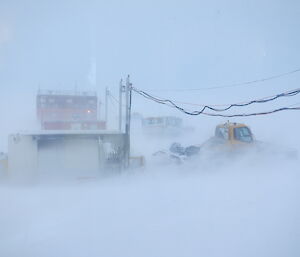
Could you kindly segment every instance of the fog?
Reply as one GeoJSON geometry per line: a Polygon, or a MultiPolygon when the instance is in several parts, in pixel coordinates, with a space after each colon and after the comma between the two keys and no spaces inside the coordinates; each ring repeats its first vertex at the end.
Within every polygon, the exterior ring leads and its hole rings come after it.
{"type": "MultiPolygon", "coordinates": [[[[167,106],[148,100],[133,92],[132,101],[132,113],[138,113],[144,117],[175,116],[182,119],[184,130],[178,135],[144,135],[139,120],[132,120],[131,154],[145,157],[145,167],[128,169],[121,172],[106,171],[104,176],[89,177],[90,169],[78,176],[62,169],[56,169],[33,180],[9,181],[1,170],[0,177],[0,257],[23,256],[203,256],[293,256],[300,256],[300,210],[298,197],[300,192],[299,158],[290,158],[285,153],[290,150],[300,153],[300,140],[297,133],[300,124],[298,111],[287,111],[274,114],[230,119],[204,116],[189,116],[167,106]],[[214,135],[216,125],[229,121],[247,124],[257,140],[269,145],[269,152],[250,151],[237,157],[212,157],[203,154],[177,164],[169,159],[160,163],[152,154],[161,150],[168,152],[171,143],[178,142],[185,146],[200,145],[214,135]]],[[[231,1],[136,1],[73,1],[1,0],[0,5],[0,152],[8,153],[8,136],[12,134],[40,130],[36,116],[36,95],[39,89],[96,91],[101,101],[100,118],[104,119],[104,91],[107,86],[112,95],[117,98],[120,79],[130,74],[133,86],[159,97],[182,102],[181,106],[189,110],[199,110],[204,104],[217,105],[238,103],[275,95],[299,87],[300,72],[248,85],[227,87],[229,85],[276,76],[299,68],[300,22],[300,3],[293,0],[231,1]]],[[[248,113],[266,111],[282,107],[299,106],[300,98],[296,96],[282,98],[266,103],[231,109],[228,114],[248,113]]],[[[109,102],[108,130],[118,130],[118,103],[109,102]]],[[[49,161],[49,168],[57,163],[49,161]]]]}

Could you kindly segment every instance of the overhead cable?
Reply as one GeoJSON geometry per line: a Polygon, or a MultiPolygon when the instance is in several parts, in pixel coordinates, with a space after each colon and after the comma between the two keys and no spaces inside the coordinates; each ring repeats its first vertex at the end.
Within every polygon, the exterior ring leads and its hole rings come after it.
{"type": "MultiPolygon", "coordinates": [[[[287,95],[275,94],[277,95],[273,95],[269,96],[254,100],[253,103],[263,103],[268,99],[274,100],[277,98],[284,96],[293,96],[291,95],[287,95]]],[[[175,103],[186,105],[195,106],[199,106],[203,107],[207,106],[207,104],[203,104],[187,102],[180,101],[176,100],[171,100],[175,103]]],[[[249,105],[250,102],[253,102],[251,101],[242,101],[244,102],[239,102],[234,104],[234,106],[244,106],[249,105]]],[[[226,104],[209,104],[210,107],[221,106],[229,106],[232,104],[228,104],[228,103],[226,104]]],[[[291,91],[287,91],[283,94],[289,93],[288,94],[295,91],[296,90],[292,90],[291,91]]],[[[157,98],[159,97],[153,96],[157,98]]],[[[298,94],[297,92],[296,94],[298,94]]]]}
{"type": "Polygon", "coordinates": [[[117,97],[115,97],[110,93],[109,97],[110,96],[116,103],[120,103],[119,102],[116,98],[117,97]]]}
{"type": "Polygon", "coordinates": [[[195,91],[210,90],[226,88],[243,86],[247,86],[250,85],[267,81],[272,80],[286,76],[291,75],[295,73],[300,72],[300,68],[293,70],[283,73],[278,74],[271,76],[253,80],[243,82],[228,84],[217,86],[208,87],[198,88],[177,89],[152,89],[147,91],[153,91],[168,92],[172,91],[173,92],[195,91]]]}
{"type": "Polygon", "coordinates": [[[281,97],[289,97],[294,96],[300,93],[300,89],[297,89],[278,94],[274,96],[270,97],[266,97],[258,100],[253,100],[248,102],[237,104],[231,104],[225,108],[215,108],[206,104],[201,110],[189,111],[177,105],[174,101],[167,99],[158,98],[151,95],[144,91],[132,87],[131,89],[135,92],[139,94],[147,99],[151,100],[160,104],[163,104],[176,109],[186,114],[195,116],[201,114],[210,116],[229,117],[243,117],[269,114],[281,111],[288,110],[299,110],[300,107],[295,107],[293,108],[289,107],[285,107],[277,109],[271,111],[255,113],[245,114],[236,114],[228,115],[224,114],[206,113],[205,111],[206,109],[217,112],[221,112],[226,111],[234,107],[242,107],[257,103],[264,103],[268,102],[273,101],[281,97]]]}
{"type": "Polygon", "coordinates": [[[204,115],[208,116],[223,117],[227,118],[238,117],[243,117],[256,116],[272,114],[277,112],[291,110],[300,110],[300,106],[298,107],[284,107],[276,109],[269,111],[253,113],[241,114],[236,114],[226,115],[215,113],[201,113],[204,115]]]}
{"type": "MultiPolygon", "coordinates": [[[[300,93],[300,88],[298,89],[297,89],[278,94],[274,96],[262,98],[263,99],[248,101],[249,102],[239,103],[229,104],[227,107],[223,108],[215,108],[210,105],[203,105],[203,108],[199,111],[195,112],[200,114],[202,113],[207,109],[218,112],[221,112],[226,111],[234,107],[242,107],[257,103],[264,103],[276,100],[277,99],[283,97],[289,97],[294,96],[300,93]]],[[[175,107],[177,106],[174,101],[168,99],[164,99],[152,96],[144,91],[136,89],[137,88],[132,88],[132,90],[145,97],[146,98],[162,104],[166,104],[175,107]]]]}

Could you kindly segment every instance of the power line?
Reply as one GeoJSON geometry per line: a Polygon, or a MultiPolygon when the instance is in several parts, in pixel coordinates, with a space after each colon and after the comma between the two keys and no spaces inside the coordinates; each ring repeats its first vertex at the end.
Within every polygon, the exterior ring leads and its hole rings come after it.
{"type": "Polygon", "coordinates": [[[290,75],[295,73],[300,72],[300,68],[297,69],[271,76],[253,80],[243,82],[228,84],[223,85],[219,86],[206,87],[202,88],[198,88],[182,89],[153,89],[147,91],[171,92],[178,92],[191,91],[195,91],[210,90],[226,88],[243,86],[247,86],[275,79],[290,75]]]}
{"type": "Polygon", "coordinates": [[[229,117],[244,117],[269,114],[287,110],[299,110],[300,107],[284,107],[270,111],[254,113],[246,114],[236,114],[228,115],[224,114],[206,113],[205,110],[208,109],[212,111],[219,112],[226,111],[234,107],[243,107],[248,106],[252,104],[259,103],[264,103],[272,101],[282,97],[291,97],[296,95],[300,93],[300,89],[296,89],[291,91],[284,92],[271,97],[266,97],[258,100],[254,100],[247,102],[239,104],[231,104],[227,107],[218,109],[208,105],[205,105],[201,110],[193,111],[189,111],[179,106],[172,100],[155,97],[144,91],[132,87],[131,89],[135,92],[148,99],[160,104],[163,104],[176,109],[188,115],[192,115],[194,116],[203,114],[208,116],[229,117]]]}
{"type": "Polygon", "coordinates": [[[119,102],[116,98],[117,97],[114,97],[111,93],[111,91],[109,95],[116,103],[120,103],[119,102]]]}
{"type": "MultiPolygon", "coordinates": [[[[195,113],[199,113],[199,114],[203,113],[206,109],[217,112],[221,112],[226,111],[234,107],[242,107],[257,103],[264,103],[276,100],[277,99],[283,97],[289,97],[294,96],[300,93],[300,89],[297,89],[293,90],[278,94],[274,96],[269,97],[265,97],[261,99],[257,100],[253,100],[248,102],[243,103],[239,103],[229,104],[230,105],[224,108],[215,108],[210,105],[204,105],[202,109],[199,111],[195,111],[195,113]]],[[[148,99],[152,100],[161,104],[164,104],[172,106],[176,108],[179,106],[175,104],[175,101],[167,99],[164,99],[152,96],[144,91],[136,89],[137,88],[132,88],[134,91],[148,99]]]]}
{"type": "Polygon", "coordinates": [[[228,115],[209,113],[202,113],[203,115],[219,117],[231,118],[234,117],[243,117],[256,116],[272,114],[277,112],[291,110],[300,110],[300,106],[298,107],[284,107],[269,111],[253,113],[241,114],[236,114],[228,115]]]}
{"type": "MultiPolygon", "coordinates": [[[[119,100],[117,100],[117,98],[113,95],[112,95],[110,91],[109,95],[113,101],[114,100],[117,104],[119,104],[119,100]]],[[[122,104],[122,107],[126,107],[126,105],[124,104],[122,104]]]]}
{"type": "Polygon", "coordinates": [[[111,104],[114,108],[112,108],[113,111],[116,115],[117,113],[117,111],[115,109],[117,108],[115,104],[112,100],[112,98],[108,98],[111,104]]]}
{"type": "MultiPolygon", "coordinates": [[[[298,91],[298,89],[295,90],[287,91],[285,93],[274,95],[269,96],[254,100],[255,101],[245,101],[233,104],[235,105],[233,106],[245,106],[250,104],[248,103],[263,103],[267,100],[269,100],[267,101],[274,100],[280,97],[287,96],[294,96],[292,95],[282,95],[285,94],[290,94],[291,92],[298,91]]],[[[208,104],[202,104],[187,102],[172,100],[175,103],[181,104],[185,105],[196,106],[204,107],[208,105],[208,104]]],[[[209,104],[210,107],[211,106],[229,106],[232,104],[228,104],[228,103],[226,104],[209,104]]],[[[153,97],[160,98],[156,96],[155,96],[153,97]]],[[[298,92],[294,94],[298,94],[298,92]]]]}

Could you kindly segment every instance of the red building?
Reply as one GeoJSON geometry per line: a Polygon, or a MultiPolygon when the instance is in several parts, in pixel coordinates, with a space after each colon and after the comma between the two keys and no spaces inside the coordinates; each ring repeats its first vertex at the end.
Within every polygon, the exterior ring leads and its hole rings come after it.
{"type": "Polygon", "coordinates": [[[105,122],[98,119],[98,112],[99,108],[98,103],[98,98],[96,92],[87,92],[65,91],[52,91],[39,91],[36,99],[37,113],[38,120],[40,121],[42,129],[51,130],[70,130],[74,129],[78,130],[93,129],[97,130],[100,129],[105,129],[106,125],[105,122]]]}

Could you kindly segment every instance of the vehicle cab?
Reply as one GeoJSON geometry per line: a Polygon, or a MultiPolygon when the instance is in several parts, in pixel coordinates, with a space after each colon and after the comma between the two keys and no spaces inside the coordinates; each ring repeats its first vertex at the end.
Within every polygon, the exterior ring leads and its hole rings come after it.
{"type": "Polygon", "coordinates": [[[223,140],[232,145],[241,144],[249,144],[254,142],[253,134],[252,133],[249,127],[244,124],[238,123],[234,123],[226,122],[228,123],[218,125],[215,130],[215,137],[219,139],[223,140]]]}

